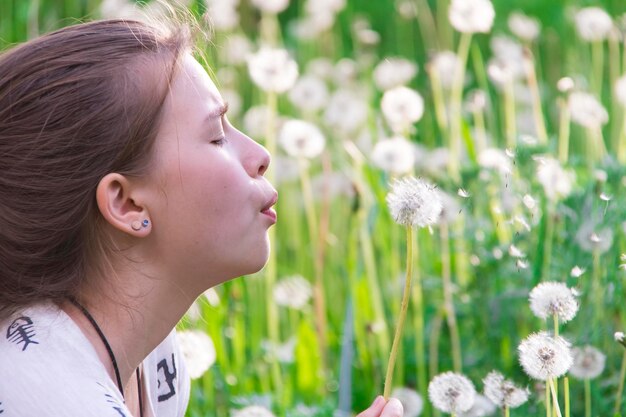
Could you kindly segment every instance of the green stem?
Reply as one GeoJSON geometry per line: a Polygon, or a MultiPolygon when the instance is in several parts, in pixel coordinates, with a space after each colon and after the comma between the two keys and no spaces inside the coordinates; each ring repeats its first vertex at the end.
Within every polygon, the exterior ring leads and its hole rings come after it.
{"type": "Polygon", "coordinates": [[[546,217],[545,222],[546,220],[545,232],[543,258],[541,274],[540,280],[545,280],[549,275],[551,259],[551,254],[553,241],[554,229],[553,203],[550,199],[547,204],[546,217]]]}
{"type": "Polygon", "coordinates": [[[561,417],[563,417],[562,416],[559,405],[558,398],[554,382],[554,379],[550,378],[549,381],[550,390],[552,395],[552,399],[554,407],[555,413],[556,411],[556,416],[561,417]]]}
{"type": "Polygon", "coordinates": [[[548,137],[543,113],[537,80],[534,61],[531,50],[525,47],[525,59],[524,59],[528,84],[532,97],[532,104],[533,114],[537,132],[538,138],[541,144],[546,145],[548,141],[548,137]]]}
{"type": "Polygon", "coordinates": [[[459,166],[461,137],[461,122],[462,118],[461,105],[465,72],[472,35],[471,33],[462,33],[459,43],[458,49],[459,65],[456,69],[451,93],[450,136],[449,142],[450,144],[450,156],[448,168],[452,179],[456,181],[460,181],[460,170],[459,166]]]}
{"type": "Polygon", "coordinates": [[[570,417],[570,406],[569,379],[566,375],[563,380],[564,388],[564,393],[565,411],[565,415],[566,417],[570,417]]]}
{"type": "Polygon", "coordinates": [[[622,123],[619,135],[619,139],[615,145],[615,152],[617,156],[618,162],[621,164],[626,164],[626,110],[622,116],[622,123]]]}
{"type": "Polygon", "coordinates": [[[625,348],[623,355],[621,367],[620,372],[619,384],[616,396],[615,405],[613,414],[618,414],[620,411],[623,390],[624,388],[624,380],[626,376],[626,350],[625,348]]]}
{"type": "Polygon", "coordinates": [[[594,41],[592,44],[592,65],[593,69],[592,78],[592,91],[596,94],[598,98],[601,98],[603,76],[603,72],[604,50],[603,41],[594,41]]]}
{"type": "Polygon", "coordinates": [[[483,111],[482,109],[476,109],[473,113],[474,118],[474,122],[476,129],[476,154],[480,155],[487,147],[486,131],[485,122],[483,111]]]}
{"type": "Polygon", "coordinates": [[[546,417],[552,417],[552,409],[550,397],[550,386],[549,381],[546,381],[545,390],[545,401],[546,413],[546,417]]]}
{"type": "Polygon", "coordinates": [[[456,372],[462,372],[462,363],[461,346],[459,332],[457,324],[453,300],[453,293],[451,277],[451,261],[449,243],[449,235],[447,223],[442,222],[440,226],[442,267],[442,273],[444,300],[444,308],[447,322],[450,333],[453,361],[453,367],[456,372]]]}
{"type": "Polygon", "coordinates": [[[507,147],[512,150],[516,147],[516,133],[517,129],[516,125],[515,104],[515,97],[513,81],[512,77],[509,77],[504,86],[504,91],[505,113],[504,118],[505,122],[506,142],[507,147]]]}
{"type": "Polygon", "coordinates": [[[510,409],[509,407],[505,405],[504,408],[504,416],[506,417],[510,417],[510,409]]]}
{"type": "Polygon", "coordinates": [[[413,256],[412,251],[412,245],[413,241],[412,234],[412,227],[410,226],[406,226],[407,243],[407,263],[405,284],[400,312],[394,336],[392,347],[390,354],[384,386],[384,398],[389,399],[392,387],[392,380],[397,353],[401,339],[404,321],[406,316],[410,294],[412,271],[412,260],[413,256]]]}
{"type": "MultiPolygon", "coordinates": [[[[278,312],[276,303],[270,302],[273,298],[273,290],[277,277],[276,238],[276,227],[271,227],[268,232],[271,250],[266,269],[267,272],[265,281],[266,287],[267,318],[268,334],[270,341],[277,345],[279,342],[279,325],[278,312]]],[[[275,123],[275,119],[277,108],[277,97],[275,92],[267,92],[268,114],[265,136],[265,145],[271,155],[276,154],[275,123]]],[[[272,377],[275,389],[280,390],[282,387],[282,378],[279,364],[274,357],[270,364],[272,377]]],[[[271,164],[265,175],[269,182],[273,184],[275,176],[271,164]]]]}
{"type": "Polygon", "coordinates": [[[585,410],[585,417],[591,417],[591,398],[590,383],[590,379],[588,378],[584,380],[585,410]]]}
{"type": "MultiPolygon", "coordinates": [[[[418,382],[419,393],[425,398],[427,397],[428,379],[427,375],[424,330],[424,316],[423,293],[421,281],[421,276],[418,269],[415,274],[412,292],[413,310],[415,313],[415,319],[416,343],[415,341],[418,382]]],[[[419,242],[415,238],[413,245],[415,256],[413,261],[419,260],[419,242]]]]}
{"type": "Polygon", "coordinates": [[[570,125],[570,116],[567,101],[563,99],[559,99],[559,107],[560,111],[559,122],[558,149],[558,159],[563,165],[567,163],[568,159],[569,147],[570,125]]]}

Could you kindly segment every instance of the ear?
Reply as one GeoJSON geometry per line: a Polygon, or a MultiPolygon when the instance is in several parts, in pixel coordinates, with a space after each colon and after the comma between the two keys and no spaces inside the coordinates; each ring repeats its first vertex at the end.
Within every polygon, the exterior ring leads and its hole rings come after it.
{"type": "Polygon", "coordinates": [[[151,223],[148,211],[139,198],[139,192],[125,176],[117,173],[110,173],[101,179],[97,187],[96,194],[96,198],[99,210],[105,219],[115,228],[123,232],[136,237],[143,237],[149,235],[151,228],[151,223]]]}

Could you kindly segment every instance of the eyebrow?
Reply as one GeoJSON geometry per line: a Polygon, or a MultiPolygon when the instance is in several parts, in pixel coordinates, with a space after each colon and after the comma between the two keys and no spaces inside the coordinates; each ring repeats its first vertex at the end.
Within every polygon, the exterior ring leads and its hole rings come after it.
{"type": "Polygon", "coordinates": [[[225,115],[228,110],[229,106],[228,102],[223,102],[225,103],[220,104],[218,108],[212,111],[208,114],[207,119],[208,120],[215,118],[220,118],[225,115]]]}

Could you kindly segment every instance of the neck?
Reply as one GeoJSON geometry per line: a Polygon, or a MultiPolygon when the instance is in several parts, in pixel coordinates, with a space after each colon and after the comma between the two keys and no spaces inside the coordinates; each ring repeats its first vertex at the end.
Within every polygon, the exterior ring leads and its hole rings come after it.
{"type": "MultiPolygon", "coordinates": [[[[136,369],[148,354],[158,346],[172,330],[196,298],[183,293],[179,288],[163,288],[164,284],[170,280],[159,280],[157,284],[150,282],[151,286],[147,286],[147,277],[119,277],[121,282],[132,282],[136,284],[134,289],[125,289],[117,292],[126,292],[126,296],[119,294],[114,296],[100,294],[91,296],[85,293],[78,301],[93,317],[105,336],[115,356],[123,386],[126,387],[136,369]]],[[[113,381],[116,381],[115,371],[111,359],[103,342],[92,324],[79,308],[68,301],[62,304],[61,308],[71,317],[91,343],[113,381]]]]}

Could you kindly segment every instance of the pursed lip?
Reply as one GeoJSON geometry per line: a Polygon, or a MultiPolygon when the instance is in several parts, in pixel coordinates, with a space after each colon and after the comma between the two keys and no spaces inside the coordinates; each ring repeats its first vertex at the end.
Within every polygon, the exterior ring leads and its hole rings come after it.
{"type": "Polygon", "coordinates": [[[277,219],[277,216],[275,211],[272,207],[276,204],[278,198],[278,194],[276,190],[273,190],[272,196],[270,198],[266,203],[261,212],[262,213],[272,219],[273,222],[275,223],[277,219]]]}

